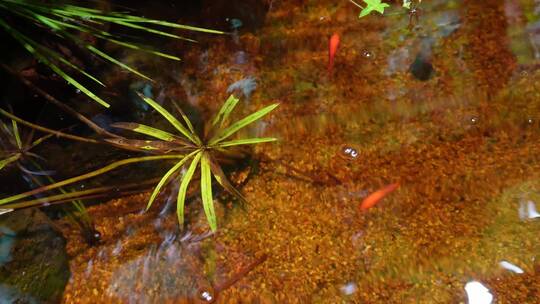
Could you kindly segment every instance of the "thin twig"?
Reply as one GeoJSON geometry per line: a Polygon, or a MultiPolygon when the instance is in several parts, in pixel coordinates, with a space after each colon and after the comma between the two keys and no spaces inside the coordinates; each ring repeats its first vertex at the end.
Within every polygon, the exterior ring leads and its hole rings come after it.
{"type": "Polygon", "coordinates": [[[89,119],[75,110],[69,106],[61,102],[57,99],[35,85],[30,81],[19,74],[6,65],[0,62],[0,66],[8,72],[13,75],[17,78],[27,86],[42,96],[48,101],[52,103],[73,116],[85,124],[97,133],[101,135],[115,138],[119,136],[115,134],[111,133],[100,127],[89,119]]]}
{"type": "Polygon", "coordinates": [[[24,120],[0,108],[0,114],[20,123],[34,129],[51,134],[56,135],[54,136],[62,137],[74,140],[88,143],[101,144],[107,144],[107,143],[92,139],[69,134],[54,130],[34,124],[24,120]]]}

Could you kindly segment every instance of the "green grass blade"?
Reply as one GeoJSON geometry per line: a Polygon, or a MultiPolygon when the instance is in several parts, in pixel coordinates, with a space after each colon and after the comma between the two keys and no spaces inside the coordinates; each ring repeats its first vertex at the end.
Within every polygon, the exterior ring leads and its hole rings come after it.
{"type": "Polygon", "coordinates": [[[193,156],[193,154],[197,153],[199,151],[194,151],[182,159],[163,175],[162,179],[159,182],[153,191],[149,200],[147,204],[146,210],[149,210],[155,199],[163,186],[172,174],[181,168],[187,160],[193,156]]]}
{"type": "Polygon", "coordinates": [[[96,35],[101,38],[109,41],[118,45],[119,45],[136,50],[152,54],[158,56],[178,61],[181,61],[181,58],[178,57],[173,55],[153,50],[143,47],[134,43],[130,43],[107,37],[100,35],[96,35]]]}
{"type": "Polygon", "coordinates": [[[200,32],[216,34],[225,34],[225,32],[198,27],[191,26],[180,24],[165,21],[149,19],[142,17],[128,15],[124,15],[123,17],[130,21],[128,22],[147,23],[154,24],[167,27],[200,32]]]}
{"type": "Polygon", "coordinates": [[[168,121],[179,131],[187,138],[193,142],[193,143],[200,144],[201,142],[197,135],[194,133],[189,132],[189,130],[184,127],[180,121],[179,121],[169,112],[153,100],[140,93],[137,93],[141,99],[142,99],[153,108],[157,111],[168,121]]]}
{"type": "Polygon", "coordinates": [[[213,201],[212,189],[211,178],[210,161],[207,153],[203,153],[201,161],[201,193],[203,205],[204,210],[211,229],[214,233],[217,229],[217,221],[214,208],[213,201]]]}
{"type": "Polygon", "coordinates": [[[6,166],[11,163],[17,161],[21,156],[20,152],[9,157],[2,160],[0,160],[0,170],[1,170],[6,166]]]}
{"type": "Polygon", "coordinates": [[[53,134],[47,134],[35,140],[31,143],[27,149],[28,150],[29,150],[40,144],[49,138],[53,136],[53,134]]]}
{"type": "MultiPolygon", "coordinates": [[[[97,37],[128,48],[153,54],[154,55],[178,61],[182,60],[179,57],[161,52],[149,49],[136,44],[135,43],[125,42],[112,38],[114,36],[106,31],[102,31],[85,25],[80,24],[76,24],[77,21],[75,19],[71,19],[71,23],[69,23],[54,19],[48,17],[33,13],[36,18],[46,25],[50,26],[52,30],[59,31],[63,31],[67,28],[90,34],[97,37]]],[[[85,72],[81,70],[77,70],[83,73],[85,72]]]]}
{"type": "MultiPolygon", "coordinates": [[[[24,9],[20,11],[15,10],[15,12],[33,22],[37,20],[46,26],[50,27],[52,31],[59,35],[64,37],[67,33],[63,27],[73,28],[82,32],[89,32],[88,28],[85,28],[60,21],[53,19],[47,17],[26,9],[24,9]]],[[[67,60],[56,52],[40,44],[26,36],[20,33],[21,38],[25,39],[24,41],[40,51],[43,52],[53,59],[59,61],[75,70],[89,78],[102,86],[106,86],[102,82],[85,71],[67,60]]]]}
{"type": "Polygon", "coordinates": [[[165,131],[158,129],[142,124],[137,123],[121,122],[111,124],[112,127],[132,131],[146,135],[166,141],[171,142],[178,138],[174,135],[165,131]]]}
{"type": "Polygon", "coordinates": [[[274,138],[247,138],[249,139],[244,139],[234,140],[222,142],[217,144],[216,147],[224,147],[240,145],[253,144],[268,142],[276,141],[278,139],[274,138]]]}
{"type": "Polygon", "coordinates": [[[109,19],[108,21],[127,27],[134,28],[139,30],[148,32],[154,34],[163,36],[187,41],[191,42],[195,42],[197,41],[188,38],[165,32],[147,27],[131,23],[131,22],[120,21],[117,19],[109,19]]]}
{"type": "Polygon", "coordinates": [[[155,152],[159,151],[161,153],[167,153],[170,151],[179,151],[179,146],[175,145],[168,142],[161,141],[143,140],[130,139],[122,138],[110,138],[103,140],[112,144],[120,147],[124,147],[132,149],[137,149],[150,152],[154,151],[155,152]]]}
{"type": "Polygon", "coordinates": [[[147,76],[127,65],[112,57],[93,46],[91,45],[86,45],[85,47],[92,52],[101,57],[119,66],[124,69],[129,71],[145,79],[153,82],[153,80],[147,76]]]}
{"type": "Polygon", "coordinates": [[[191,122],[181,108],[176,102],[173,102],[173,104],[182,117],[184,121],[188,127],[191,133],[194,134],[195,134],[195,131],[193,126],[191,122]]]}
{"type": "Polygon", "coordinates": [[[12,28],[0,18],[0,26],[2,27],[14,37],[23,47],[46,65],[70,84],[82,92],[95,101],[108,108],[110,105],[92,92],[74,79],[59,67],[48,60],[46,56],[37,51],[36,48],[26,41],[25,36],[21,34],[17,31],[12,28]]]}
{"type": "Polygon", "coordinates": [[[219,164],[213,160],[211,159],[210,158],[210,163],[211,171],[218,182],[223,188],[231,194],[237,197],[242,203],[242,204],[247,205],[247,201],[243,195],[230,183],[219,164]]]}
{"type": "Polygon", "coordinates": [[[225,139],[233,134],[242,128],[250,124],[264,116],[276,108],[279,104],[276,103],[266,107],[256,112],[251,114],[237,122],[219,132],[209,141],[208,145],[214,145],[225,139]]]}
{"type": "Polygon", "coordinates": [[[13,132],[16,142],[18,148],[21,149],[22,149],[22,144],[20,134],[18,128],[17,122],[16,121],[12,119],[11,121],[12,123],[12,128],[13,132]]]}
{"type": "Polygon", "coordinates": [[[239,99],[234,96],[235,95],[230,95],[214,118],[212,122],[212,126],[217,126],[221,127],[232,111],[235,107],[239,100],[239,99]]]}
{"type": "Polygon", "coordinates": [[[0,200],[0,205],[3,205],[33,195],[46,191],[54,189],[78,182],[106,173],[121,166],[133,163],[158,160],[171,159],[185,158],[185,155],[160,155],[158,156],[150,156],[131,158],[126,159],[114,162],[106,166],[88,173],[84,174],[74,177],[52,184],[41,187],[22,193],[1,199],[0,200]]]}
{"type": "Polygon", "coordinates": [[[183,226],[184,220],[184,211],[185,199],[188,187],[191,180],[202,155],[202,152],[198,152],[195,156],[184,176],[182,178],[178,193],[177,202],[177,215],[179,224],[183,226]]]}

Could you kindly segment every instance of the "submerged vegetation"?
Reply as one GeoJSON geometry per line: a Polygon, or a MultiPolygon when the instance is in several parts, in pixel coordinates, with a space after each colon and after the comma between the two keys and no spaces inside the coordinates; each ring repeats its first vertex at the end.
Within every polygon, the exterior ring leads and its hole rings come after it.
{"type": "Polygon", "coordinates": [[[220,34],[224,32],[141,17],[121,12],[109,12],[99,9],[59,3],[47,3],[29,0],[0,0],[0,27],[10,35],[39,61],[48,67],[70,84],[93,100],[106,107],[111,105],[100,97],[83,81],[72,75],[72,71],[76,72],[95,84],[105,87],[104,83],[95,76],[85,70],[81,64],[79,58],[75,58],[74,49],[76,48],[100,58],[105,61],[118,66],[144,79],[152,81],[150,77],[115,58],[95,44],[98,39],[130,49],[147,52],[151,54],[173,60],[181,60],[176,56],[159,51],[136,42],[132,42],[107,30],[105,24],[112,24],[149,34],[170,38],[191,41],[195,41],[185,37],[160,30],[156,27],[220,34]],[[14,24],[16,19],[31,23],[34,27],[32,33],[26,33],[14,24]],[[35,32],[44,32],[45,36],[41,40],[36,37],[35,32]]]}
{"type": "MultiPolygon", "coordinates": [[[[184,204],[188,187],[198,166],[200,165],[200,187],[204,210],[212,230],[217,230],[217,220],[214,212],[211,177],[212,173],[221,186],[244,202],[243,196],[231,185],[218,162],[219,154],[226,154],[229,147],[275,141],[275,138],[263,138],[229,139],[236,132],[261,118],[276,108],[279,104],[272,104],[234,123],[230,123],[229,116],[236,106],[239,100],[232,95],[228,98],[219,111],[209,124],[209,128],[204,132],[204,136],[199,137],[189,119],[179,107],[177,108],[184,123],[180,122],[176,117],[152,99],[140,94],[139,95],[144,101],[163,116],[181,134],[177,135],[145,125],[136,123],[114,123],[113,127],[129,130],[152,137],[158,140],[136,140],[119,137],[106,139],[105,142],[124,149],[148,152],[155,155],[124,159],[110,164],[97,170],[61,181],[42,186],[27,192],[0,199],[0,205],[4,205],[3,213],[22,208],[41,205],[45,202],[48,204],[61,203],[99,194],[111,189],[111,187],[102,187],[58,194],[29,201],[20,200],[43,192],[64,187],[108,172],[121,166],[134,163],[158,160],[178,159],[177,163],[163,176],[153,191],[147,206],[147,211],[151,206],[160,190],[171,177],[178,174],[185,166],[187,162],[191,160],[189,167],[182,175],[177,200],[177,210],[178,220],[181,225],[184,221],[184,204]]],[[[18,160],[20,154],[6,155],[2,163],[8,163],[18,160]]],[[[10,115],[15,126],[17,122],[10,115]]],[[[76,204],[77,209],[81,208],[81,204],[76,204]]],[[[67,135],[59,132],[63,137],[67,135]]],[[[2,111],[4,115],[9,113],[2,111]]]]}
{"type": "Polygon", "coordinates": [[[204,210],[210,226],[214,232],[217,228],[217,222],[214,210],[211,177],[212,173],[221,186],[241,200],[245,201],[241,193],[234,188],[228,180],[218,162],[218,153],[223,153],[229,147],[275,141],[275,138],[252,138],[231,140],[230,137],[239,130],[261,118],[276,108],[279,104],[272,104],[233,123],[229,123],[229,117],[239,100],[232,95],[227,99],[213,119],[202,137],[197,134],[191,122],[178,106],[177,108],[185,124],[185,125],[164,108],[150,98],[140,94],[139,96],[149,105],[161,114],[180,134],[177,135],[142,124],[132,123],[117,123],[112,126],[117,128],[126,129],[155,138],[158,141],[110,139],[111,142],[133,146],[160,154],[167,154],[172,151],[184,153],[183,157],[168,171],[164,175],[152,193],[146,209],[150,208],[161,189],[171,177],[187,167],[187,169],[180,179],[179,189],[177,199],[177,214],[179,223],[184,224],[184,204],[188,187],[198,166],[200,169],[200,184],[201,194],[204,210]],[[191,163],[187,166],[189,159],[191,163]]]}

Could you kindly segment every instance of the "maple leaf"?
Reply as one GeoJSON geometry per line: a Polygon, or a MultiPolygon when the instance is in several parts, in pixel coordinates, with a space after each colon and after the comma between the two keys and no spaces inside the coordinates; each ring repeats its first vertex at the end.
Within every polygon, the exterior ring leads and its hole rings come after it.
{"type": "Polygon", "coordinates": [[[359,19],[369,14],[373,11],[376,11],[383,15],[385,7],[389,7],[390,6],[386,3],[381,2],[381,0],[362,0],[366,3],[366,7],[364,7],[361,11],[359,15],[359,19]]]}

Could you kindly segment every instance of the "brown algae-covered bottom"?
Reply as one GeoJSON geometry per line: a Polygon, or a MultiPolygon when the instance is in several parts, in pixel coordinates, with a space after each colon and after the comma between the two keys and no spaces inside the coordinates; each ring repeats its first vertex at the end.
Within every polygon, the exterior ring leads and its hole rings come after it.
{"type": "MultiPolygon", "coordinates": [[[[264,26],[256,35],[240,35],[240,44],[254,60],[248,64],[258,80],[258,87],[245,106],[253,110],[276,100],[282,103],[266,122],[265,135],[280,137],[279,143],[257,145],[254,156],[259,162],[258,171],[241,189],[250,203],[244,210],[224,194],[215,200],[219,230],[210,237],[199,199],[192,200],[186,208],[191,231],[179,233],[173,208],[160,215],[166,203],[142,214],[149,195],[127,197],[89,208],[104,241],[96,247],[87,247],[74,228],[61,222],[68,237],[72,276],[64,295],[64,303],[180,303],[194,301],[200,293],[234,276],[241,269],[266,254],[269,258],[220,294],[217,303],[466,303],[465,283],[478,280],[488,288],[498,303],[540,303],[540,270],[538,265],[540,221],[520,217],[519,210],[525,202],[540,200],[540,139],[537,119],[540,107],[537,96],[540,73],[530,70],[525,77],[512,77],[515,59],[504,40],[506,30],[501,0],[480,5],[469,1],[443,5],[436,1],[440,11],[452,11],[459,15],[460,29],[434,44],[431,62],[437,72],[427,81],[416,80],[406,69],[388,72],[386,57],[394,49],[414,50],[414,38],[399,40],[406,17],[374,17],[358,20],[352,5],[331,1],[275,2],[264,26]],[[358,205],[367,194],[397,181],[400,187],[366,212],[359,212],[358,205]],[[342,36],[332,77],[326,75],[327,38],[336,31],[342,36]],[[519,266],[525,272],[518,275],[499,266],[503,260],[519,266]],[[366,47],[376,56],[363,56],[366,47]],[[352,147],[358,153],[353,157],[346,147],[352,147]],[[479,26],[492,20],[497,26],[479,26]]],[[[230,73],[224,39],[209,47],[210,67],[217,73],[205,74],[187,66],[200,86],[206,88],[199,100],[210,100],[203,107],[214,111],[225,97],[226,87],[247,71],[230,73]]],[[[428,27],[435,12],[425,14],[424,25],[428,27]]],[[[185,57],[198,58],[197,50],[185,57]]]]}

